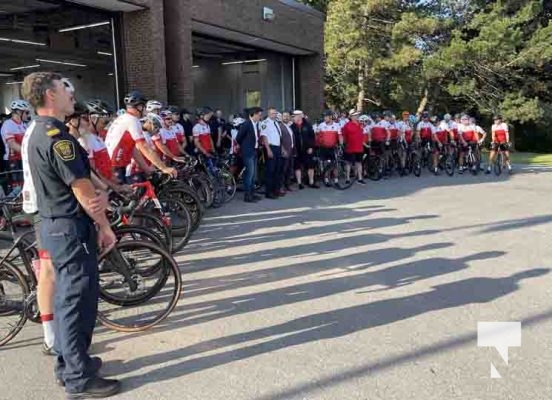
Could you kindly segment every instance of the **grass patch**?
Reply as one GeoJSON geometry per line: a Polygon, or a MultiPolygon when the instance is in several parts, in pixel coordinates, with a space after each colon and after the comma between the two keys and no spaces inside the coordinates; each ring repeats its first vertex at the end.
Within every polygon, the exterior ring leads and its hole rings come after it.
{"type": "Polygon", "coordinates": [[[523,164],[545,166],[552,166],[552,154],[527,153],[521,152],[511,153],[511,159],[514,164],[523,164]]]}

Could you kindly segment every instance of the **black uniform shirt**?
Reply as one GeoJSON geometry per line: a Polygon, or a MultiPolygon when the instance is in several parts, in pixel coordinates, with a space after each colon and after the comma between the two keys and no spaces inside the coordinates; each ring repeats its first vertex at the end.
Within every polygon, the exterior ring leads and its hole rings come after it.
{"type": "Polygon", "coordinates": [[[35,121],[33,130],[28,144],[28,159],[34,186],[36,191],[38,212],[43,217],[51,218],[60,217],[68,217],[76,215],[81,209],[78,202],[71,189],[71,185],[76,179],[90,178],[90,167],[87,154],[74,137],[70,135],[62,122],[52,117],[38,117],[35,121]]]}

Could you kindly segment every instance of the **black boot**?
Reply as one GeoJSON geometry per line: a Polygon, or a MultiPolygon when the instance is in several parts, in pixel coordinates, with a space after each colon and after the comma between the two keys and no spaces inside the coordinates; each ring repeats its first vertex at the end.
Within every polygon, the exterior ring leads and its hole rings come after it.
{"type": "Polygon", "coordinates": [[[121,388],[121,385],[119,381],[110,379],[105,379],[98,377],[94,377],[89,380],[84,387],[83,391],[76,393],[67,393],[67,399],[75,399],[98,398],[102,398],[111,396],[119,392],[121,388]]]}
{"type": "Polygon", "coordinates": [[[253,203],[254,201],[252,195],[252,193],[248,192],[246,192],[244,196],[244,201],[248,203],[253,203]]]}

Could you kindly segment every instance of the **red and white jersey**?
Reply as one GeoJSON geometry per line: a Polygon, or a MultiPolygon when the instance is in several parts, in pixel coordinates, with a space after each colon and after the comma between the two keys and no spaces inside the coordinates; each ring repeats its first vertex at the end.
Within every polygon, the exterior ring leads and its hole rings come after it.
{"type": "Polygon", "coordinates": [[[440,123],[439,127],[440,129],[448,132],[452,132],[455,130],[457,130],[457,123],[451,120],[448,122],[444,120],[440,123]]]}
{"type": "Polygon", "coordinates": [[[463,137],[464,141],[469,142],[474,142],[478,140],[478,138],[476,132],[476,127],[477,126],[469,124],[471,125],[458,124],[458,129],[459,135],[463,137]]]}
{"type": "Polygon", "coordinates": [[[185,134],[184,127],[178,122],[176,122],[172,127],[172,129],[174,132],[177,139],[180,144],[184,144],[185,142],[185,134]]]}
{"type": "Polygon", "coordinates": [[[439,142],[443,143],[447,142],[447,139],[449,135],[447,129],[446,131],[446,126],[441,125],[443,121],[436,126],[434,126],[434,133],[436,137],[439,142]]]}
{"type": "Polygon", "coordinates": [[[179,142],[175,131],[172,127],[170,128],[161,128],[158,134],[162,137],[162,142],[166,145],[168,149],[173,155],[178,156],[180,155],[179,142]]]}
{"type": "Polygon", "coordinates": [[[435,127],[432,123],[428,121],[429,122],[420,121],[417,126],[417,131],[420,132],[420,138],[423,140],[430,140],[436,128],[435,127]]]}
{"type": "Polygon", "coordinates": [[[411,134],[413,133],[412,126],[408,123],[404,121],[398,121],[396,125],[398,126],[399,131],[404,137],[407,143],[411,143],[413,135],[411,134]]]}
{"type": "Polygon", "coordinates": [[[507,134],[509,131],[508,126],[505,122],[498,124],[493,124],[492,127],[492,131],[495,135],[495,140],[499,143],[505,143],[507,140],[507,134]]]}
{"type": "Polygon", "coordinates": [[[12,161],[21,160],[21,154],[8,147],[8,141],[13,140],[18,144],[21,145],[26,129],[26,124],[23,122],[18,123],[11,118],[2,123],[1,134],[5,148],[4,160],[8,160],[12,161]]]}
{"type": "Polygon", "coordinates": [[[340,118],[337,123],[339,124],[342,129],[345,125],[346,124],[350,121],[348,118],[340,118]]]}
{"type": "Polygon", "coordinates": [[[207,152],[213,152],[211,137],[211,133],[209,125],[205,121],[201,120],[193,127],[193,137],[198,139],[203,149],[207,152]]]}
{"type": "Polygon", "coordinates": [[[329,123],[329,124],[324,121],[317,126],[317,141],[320,147],[327,148],[331,148],[335,147],[338,143],[339,135],[341,135],[341,127],[338,123],[334,122],[329,123]]]}
{"type": "Polygon", "coordinates": [[[117,118],[110,127],[106,136],[105,144],[106,144],[110,158],[114,167],[126,167],[129,165],[132,158],[132,154],[136,143],[145,141],[140,122],[138,118],[129,113],[125,113],[117,118]]]}
{"type": "Polygon", "coordinates": [[[370,130],[372,138],[371,136],[372,141],[385,141],[387,137],[387,130],[390,129],[390,124],[389,122],[385,120],[381,120],[381,121],[371,126],[370,130]]]}
{"type": "Polygon", "coordinates": [[[390,138],[392,140],[396,140],[398,139],[400,128],[399,130],[398,122],[396,121],[394,122],[389,122],[390,138]]]}
{"type": "Polygon", "coordinates": [[[112,166],[110,157],[106,145],[101,139],[101,138],[91,133],[84,133],[78,140],[81,145],[88,153],[88,157],[93,163],[97,172],[107,179],[112,179],[112,166]]]}
{"type": "MultiPolygon", "coordinates": [[[[143,172],[139,165],[134,158],[132,158],[131,163],[127,166],[126,175],[129,176],[135,175],[135,174],[143,172]]],[[[145,141],[150,147],[150,148],[155,150],[156,148],[153,141],[152,137],[149,133],[144,131],[143,134],[145,141]]],[[[147,165],[151,165],[151,163],[147,158],[143,157],[145,162],[147,165]]]]}

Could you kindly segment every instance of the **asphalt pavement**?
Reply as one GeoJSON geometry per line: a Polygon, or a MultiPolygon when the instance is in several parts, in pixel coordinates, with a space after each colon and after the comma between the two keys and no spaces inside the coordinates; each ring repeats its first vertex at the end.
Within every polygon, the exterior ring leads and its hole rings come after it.
{"type": "MultiPolygon", "coordinates": [[[[113,399],[161,400],[166,399],[236,400],[485,399],[543,400],[552,398],[552,261],[552,210],[551,205],[552,171],[545,168],[523,168],[512,176],[429,176],[401,178],[355,186],[347,191],[304,189],[277,200],[266,199],[256,204],[245,204],[239,197],[219,210],[210,210],[189,245],[177,257],[184,278],[184,294],[174,313],[161,326],[141,334],[120,334],[98,327],[92,352],[104,359],[103,375],[123,379],[124,392],[113,399]],[[521,347],[509,347],[507,364],[493,347],[478,347],[477,324],[483,321],[521,321],[521,347]],[[491,379],[491,362],[502,377],[491,379]]],[[[63,399],[63,392],[53,383],[53,359],[40,354],[41,328],[29,322],[14,341],[0,350],[0,399],[63,399]]]]}

